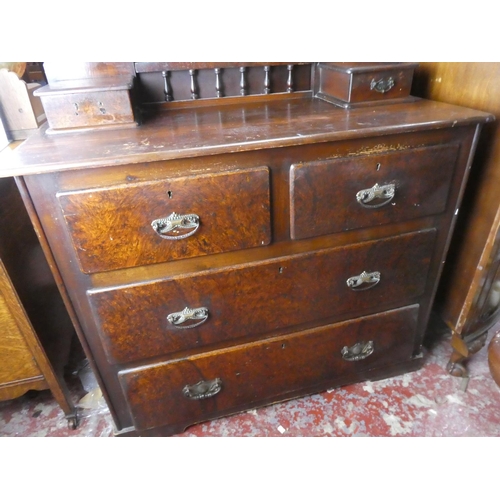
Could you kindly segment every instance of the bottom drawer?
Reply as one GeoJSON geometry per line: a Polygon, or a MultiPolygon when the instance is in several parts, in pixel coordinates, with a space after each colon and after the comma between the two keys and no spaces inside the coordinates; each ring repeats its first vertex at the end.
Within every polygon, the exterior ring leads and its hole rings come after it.
{"type": "Polygon", "coordinates": [[[320,385],[363,372],[386,365],[400,363],[411,358],[418,313],[418,304],[403,308],[293,334],[193,356],[187,358],[121,371],[119,377],[130,406],[136,430],[144,430],[161,426],[186,426],[271,401],[287,400],[287,394],[316,387],[320,385]]]}

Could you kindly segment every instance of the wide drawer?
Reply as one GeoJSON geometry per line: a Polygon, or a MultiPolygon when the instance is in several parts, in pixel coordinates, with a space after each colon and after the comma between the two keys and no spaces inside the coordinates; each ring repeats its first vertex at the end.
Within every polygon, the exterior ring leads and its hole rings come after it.
{"type": "Polygon", "coordinates": [[[102,290],[89,290],[88,295],[109,360],[120,363],[192,349],[234,339],[266,334],[280,329],[322,320],[328,321],[344,315],[360,316],[364,311],[386,309],[389,304],[404,301],[412,302],[424,291],[435,235],[434,229],[364,243],[270,260],[259,263],[165,279],[155,282],[102,290]]]}
{"type": "Polygon", "coordinates": [[[418,305],[404,308],[260,342],[252,343],[225,350],[215,351],[179,360],[142,367],[120,372],[119,378],[128,401],[134,423],[138,431],[164,425],[182,424],[187,425],[273,400],[278,401],[300,390],[305,395],[308,388],[328,387],[340,378],[345,384],[347,379],[364,371],[369,379],[369,370],[410,360],[413,348],[413,340],[417,325],[418,305]]]}
{"type": "Polygon", "coordinates": [[[301,239],[354,229],[407,220],[443,212],[446,208],[449,191],[459,147],[456,143],[409,149],[405,150],[347,157],[292,165],[290,173],[290,203],[291,235],[292,239],[301,239]]]}
{"type": "Polygon", "coordinates": [[[269,244],[271,239],[270,217],[269,170],[266,166],[249,169],[219,173],[169,178],[145,182],[137,182],[104,188],[58,193],[58,198],[83,272],[90,273],[130,267],[249,248],[269,244]]]}

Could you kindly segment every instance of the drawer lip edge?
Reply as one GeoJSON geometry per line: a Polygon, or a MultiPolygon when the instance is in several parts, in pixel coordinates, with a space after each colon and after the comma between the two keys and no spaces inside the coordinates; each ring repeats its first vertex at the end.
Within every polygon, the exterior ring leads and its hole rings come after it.
{"type": "Polygon", "coordinates": [[[348,319],[341,321],[298,331],[293,333],[286,334],[260,340],[250,341],[220,349],[214,349],[181,358],[167,360],[135,367],[118,370],[118,376],[133,373],[137,373],[146,371],[153,367],[159,367],[189,361],[193,361],[222,353],[234,352],[240,350],[244,347],[249,347],[269,343],[277,343],[311,334],[318,333],[333,327],[341,327],[349,324],[358,323],[389,314],[406,311],[419,311],[421,307],[419,303],[411,303],[411,304],[393,309],[384,310],[371,314],[348,319]]]}

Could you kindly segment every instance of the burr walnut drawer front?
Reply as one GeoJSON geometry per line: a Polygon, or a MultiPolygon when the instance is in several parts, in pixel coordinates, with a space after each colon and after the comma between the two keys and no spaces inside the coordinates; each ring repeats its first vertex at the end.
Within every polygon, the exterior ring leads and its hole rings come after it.
{"type": "Polygon", "coordinates": [[[269,170],[266,166],[221,173],[177,177],[145,182],[138,182],[104,188],[58,193],[59,202],[83,272],[91,273],[163,262],[260,246],[269,244],[271,239],[270,214],[269,170]]]}
{"type": "Polygon", "coordinates": [[[448,144],[423,147],[391,152],[346,157],[292,165],[290,173],[290,198],[291,238],[301,239],[354,229],[402,221],[443,212],[446,208],[449,189],[459,148],[457,144],[448,144]]]}
{"type": "Polygon", "coordinates": [[[328,389],[338,381],[357,380],[357,374],[379,367],[407,361],[411,359],[418,312],[418,305],[403,308],[259,342],[255,342],[227,349],[205,353],[178,360],[150,365],[119,372],[119,378],[128,401],[136,429],[143,430],[164,425],[183,424],[187,425],[260,404],[277,401],[315,390],[328,389]]]}
{"type": "Polygon", "coordinates": [[[364,311],[382,310],[391,304],[412,302],[424,292],[431,253],[435,238],[435,230],[431,229],[384,239],[234,267],[163,279],[149,283],[99,290],[89,290],[88,295],[109,361],[113,363],[123,363],[178,352],[240,338],[266,334],[282,329],[321,320],[330,321],[341,315],[360,316],[364,311]]]}

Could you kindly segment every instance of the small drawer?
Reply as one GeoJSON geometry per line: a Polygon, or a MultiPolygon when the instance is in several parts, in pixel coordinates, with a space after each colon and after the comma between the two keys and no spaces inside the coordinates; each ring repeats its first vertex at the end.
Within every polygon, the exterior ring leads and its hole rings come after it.
{"type": "Polygon", "coordinates": [[[318,85],[317,96],[345,108],[349,108],[358,105],[365,105],[390,101],[400,101],[411,98],[410,94],[414,71],[418,64],[414,63],[319,63],[317,67],[317,77],[318,85]]]}
{"type": "Polygon", "coordinates": [[[72,130],[80,130],[107,127],[121,128],[126,127],[133,127],[137,125],[131,100],[130,89],[123,89],[96,91],[91,89],[85,90],[71,89],[64,91],[53,90],[48,86],[37,91],[36,95],[40,96],[50,129],[47,133],[54,133],[72,130]]]}
{"type": "Polygon", "coordinates": [[[391,152],[345,157],[322,161],[294,164],[290,171],[290,218],[292,239],[302,239],[354,229],[403,221],[440,213],[446,209],[449,192],[459,148],[457,144],[422,147],[391,152]]]}
{"type": "Polygon", "coordinates": [[[113,363],[124,363],[216,344],[221,342],[267,334],[321,320],[330,322],[343,315],[360,316],[364,311],[382,310],[395,303],[413,302],[423,293],[436,232],[433,229],[380,240],[266,261],[261,263],[204,272],[147,283],[110,289],[90,290],[88,295],[109,361],[113,363]]]}
{"type": "Polygon", "coordinates": [[[225,414],[271,402],[286,399],[295,391],[305,395],[310,391],[330,388],[340,378],[345,385],[351,376],[355,381],[363,371],[369,379],[369,370],[411,360],[419,306],[415,305],[349,321],[260,342],[256,342],[228,349],[206,353],[174,361],[145,366],[119,372],[119,378],[128,401],[134,423],[138,431],[160,426],[180,424],[189,425],[225,414]]]}
{"type": "Polygon", "coordinates": [[[105,188],[58,193],[59,202],[83,273],[91,273],[150,264],[255,247],[269,244],[271,239],[270,217],[269,170],[266,166],[257,168],[220,173],[171,178],[146,182],[138,182],[105,188]]]}

